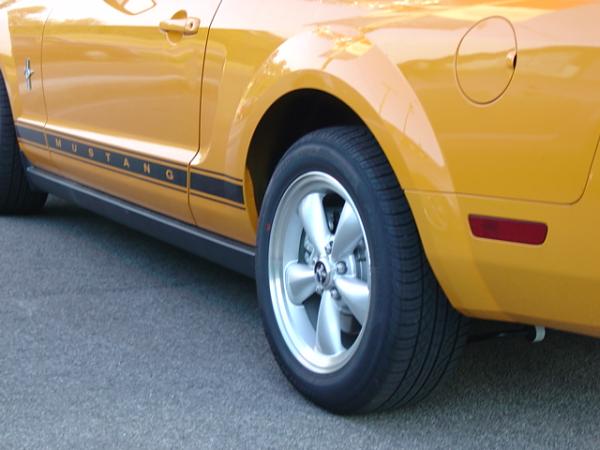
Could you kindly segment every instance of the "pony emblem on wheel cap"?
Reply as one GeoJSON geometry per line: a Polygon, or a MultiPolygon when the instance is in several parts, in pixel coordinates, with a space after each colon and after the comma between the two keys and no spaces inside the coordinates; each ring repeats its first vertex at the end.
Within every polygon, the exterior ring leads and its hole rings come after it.
{"type": "Polygon", "coordinates": [[[327,269],[325,265],[322,261],[319,261],[315,266],[314,273],[315,271],[315,278],[318,285],[323,286],[327,283],[329,276],[327,269]]]}

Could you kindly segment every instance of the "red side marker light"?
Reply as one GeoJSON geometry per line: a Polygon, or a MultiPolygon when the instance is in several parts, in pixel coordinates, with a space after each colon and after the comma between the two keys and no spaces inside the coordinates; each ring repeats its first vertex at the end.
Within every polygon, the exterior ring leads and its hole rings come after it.
{"type": "Polygon", "coordinates": [[[481,238],[535,245],[540,245],[545,242],[548,234],[548,226],[543,223],[492,217],[475,215],[469,215],[469,221],[471,229],[474,236],[481,238]]]}

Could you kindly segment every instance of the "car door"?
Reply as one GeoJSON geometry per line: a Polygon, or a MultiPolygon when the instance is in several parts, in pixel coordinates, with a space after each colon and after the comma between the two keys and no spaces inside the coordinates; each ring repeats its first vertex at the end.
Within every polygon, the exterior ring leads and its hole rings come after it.
{"type": "Polygon", "coordinates": [[[202,67],[209,26],[221,0],[88,0],[84,2],[58,1],[46,25],[43,44],[43,79],[48,118],[45,131],[53,162],[63,176],[169,216],[188,222],[193,222],[188,203],[188,165],[198,150],[202,67]]]}

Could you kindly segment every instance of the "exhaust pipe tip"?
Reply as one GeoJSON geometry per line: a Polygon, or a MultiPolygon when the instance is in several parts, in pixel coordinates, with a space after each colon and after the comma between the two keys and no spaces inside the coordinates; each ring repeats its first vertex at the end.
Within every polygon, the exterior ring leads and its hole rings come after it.
{"type": "Polygon", "coordinates": [[[536,326],[538,325],[531,327],[531,334],[530,339],[532,343],[540,343],[544,341],[546,336],[546,328],[542,326],[536,326]]]}

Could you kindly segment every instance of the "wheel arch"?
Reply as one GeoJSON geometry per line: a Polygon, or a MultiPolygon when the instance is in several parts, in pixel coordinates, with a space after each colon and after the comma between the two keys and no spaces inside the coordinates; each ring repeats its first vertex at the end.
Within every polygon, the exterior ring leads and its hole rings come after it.
{"type": "Polygon", "coordinates": [[[278,163],[288,149],[303,136],[313,131],[331,126],[346,125],[365,125],[356,112],[341,100],[327,92],[315,89],[307,88],[290,92],[275,101],[265,113],[256,128],[251,141],[247,155],[246,166],[252,181],[254,199],[259,211],[267,186],[278,163]]]}
{"type": "MultiPolygon", "coordinates": [[[[363,52],[350,58],[331,59],[323,48],[323,39],[311,31],[284,42],[258,70],[241,100],[235,120],[244,123],[240,145],[228,155],[229,164],[238,166],[231,171],[245,174],[247,200],[256,199],[249,209],[257,217],[261,200],[273,170],[282,155],[292,143],[304,134],[328,126],[355,124],[364,125],[376,139],[403,188],[423,190],[449,191],[452,184],[434,130],[417,96],[398,66],[374,45],[369,44],[363,52]]],[[[325,40],[325,44],[335,48],[335,41],[325,40]]],[[[234,124],[232,131],[241,129],[234,124]]]]}
{"type": "Polygon", "coordinates": [[[9,21],[7,9],[9,5],[0,8],[0,80],[4,85],[7,91],[13,115],[18,102],[18,81],[16,63],[14,57],[13,50],[12,35],[10,31],[9,21]]]}
{"type": "Polygon", "coordinates": [[[0,83],[6,90],[8,97],[9,102],[9,106],[14,115],[13,103],[17,100],[14,98],[13,89],[11,87],[10,82],[5,75],[5,69],[1,62],[0,63],[0,83]]]}

